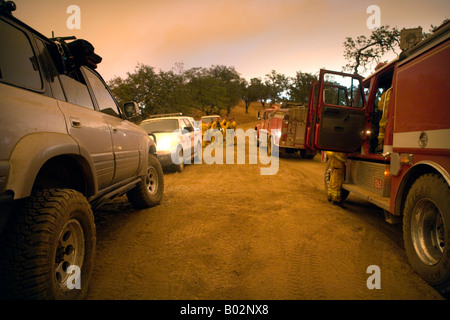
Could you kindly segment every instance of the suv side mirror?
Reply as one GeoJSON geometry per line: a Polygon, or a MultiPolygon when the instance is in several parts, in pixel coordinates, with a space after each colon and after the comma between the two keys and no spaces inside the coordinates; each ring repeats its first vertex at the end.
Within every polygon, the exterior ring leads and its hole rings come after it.
{"type": "Polygon", "coordinates": [[[138,116],[139,110],[138,106],[136,102],[127,102],[126,104],[125,102],[123,107],[126,118],[130,119],[138,116]]]}

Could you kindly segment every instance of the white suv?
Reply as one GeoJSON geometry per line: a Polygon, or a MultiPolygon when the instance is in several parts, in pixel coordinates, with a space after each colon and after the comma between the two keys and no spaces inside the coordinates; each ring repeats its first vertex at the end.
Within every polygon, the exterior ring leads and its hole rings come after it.
{"type": "Polygon", "coordinates": [[[192,160],[200,157],[202,150],[202,135],[199,126],[192,117],[183,116],[179,113],[172,114],[154,115],[147,119],[141,122],[140,126],[149,134],[151,134],[156,138],[157,150],[157,156],[164,168],[174,167],[179,172],[183,171],[184,165],[192,163],[192,160]]]}

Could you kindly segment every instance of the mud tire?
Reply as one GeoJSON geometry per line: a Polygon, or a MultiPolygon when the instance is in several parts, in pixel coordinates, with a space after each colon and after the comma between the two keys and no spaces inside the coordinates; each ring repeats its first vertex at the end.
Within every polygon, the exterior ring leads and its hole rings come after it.
{"type": "Polygon", "coordinates": [[[403,231],[404,243],[409,262],[414,270],[426,281],[442,293],[447,293],[450,289],[450,189],[447,183],[442,177],[437,174],[425,174],[416,180],[409,191],[406,200],[403,219],[403,231]]]}
{"type": "Polygon", "coordinates": [[[163,171],[160,163],[154,155],[150,154],[148,156],[148,165],[146,174],[138,185],[127,193],[127,196],[132,205],[136,209],[143,209],[152,207],[160,204],[164,191],[164,180],[163,171]]]}
{"type": "Polygon", "coordinates": [[[79,192],[69,189],[45,189],[40,191],[34,191],[30,197],[19,201],[15,204],[14,213],[9,222],[7,229],[1,238],[0,259],[0,297],[8,299],[50,299],[67,300],[82,299],[86,296],[94,265],[96,235],[94,217],[90,206],[86,198],[79,192]],[[79,273],[68,270],[68,265],[75,265],[79,267],[79,273]],[[78,285],[73,285],[76,273],[80,275],[78,285]]]}

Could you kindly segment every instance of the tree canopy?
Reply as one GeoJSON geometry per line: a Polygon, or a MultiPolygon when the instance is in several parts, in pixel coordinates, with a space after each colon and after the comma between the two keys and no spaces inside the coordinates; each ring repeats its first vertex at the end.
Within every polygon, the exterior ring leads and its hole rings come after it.
{"type": "Polygon", "coordinates": [[[318,77],[307,73],[297,72],[296,77],[292,78],[272,70],[264,79],[258,78],[252,78],[249,82],[240,76],[233,66],[213,65],[208,68],[198,67],[185,70],[183,64],[177,64],[169,71],[156,71],[153,67],[138,63],[133,73],[128,73],[125,78],[115,77],[108,83],[110,87],[120,104],[129,101],[137,102],[141,111],[141,118],[144,119],[153,114],[180,112],[187,114],[192,110],[196,110],[206,115],[225,112],[228,117],[233,107],[243,100],[245,104],[247,114],[250,103],[255,102],[260,102],[263,108],[269,103],[288,101],[293,101],[306,104],[309,92],[310,81],[318,77]]]}
{"type": "Polygon", "coordinates": [[[380,62],[382,56],[388,52],[392,52],[396,53],[396,50],[400,43],[400,32],[395,26],[391,29],[389,25],[385,25],[378,28],[374,29],[369,37],[362,35],[357,37],[355,40],[348,36],[343,44],[344,48],[344,56],[349,63],[343,69],[347,71],[352,71],[357,74],[361,66],[366,72],[372,64],[380,62]]]}

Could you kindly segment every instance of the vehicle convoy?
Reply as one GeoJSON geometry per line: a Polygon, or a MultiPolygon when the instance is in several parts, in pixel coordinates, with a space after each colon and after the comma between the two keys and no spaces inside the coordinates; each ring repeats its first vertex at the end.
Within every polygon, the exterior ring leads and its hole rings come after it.
{"type": "Polygon", "coordinates": [[[90,43],[82,39],[69,42],[67,38],[47,38],[13,16],[14,2],[0,0],[0,227],[0,294],[2,298],[53,299],[79,299],[86,295],[94,264],[96,236],[93,210],[114,197],[126,194],[135,208],[147,208],[159,204],[163,195],[164,183],[161,166],[156,157],[156,146],[146,131],[126,120],[138,115],[137,103],[127,103],[120,108],[100,75],[94,70],[101,61],[90,43]]]}
{"type": "Polygon", "coordinates": [[[272,141],[278,146],[280,151],[285,151],[289,153],[299,151],[301,156],[304,158],[311,159],[317,154],[317,151],[310,148],[306,145],[306,136],[308,109],[308,106],[292,104],[288,104],[282,107],[277,106],[267,109],[258,111],[258,119],[262,122],[255,127],[258,142],[259,140],[260,133],[267,137],[267,143],[270,151],[272,141]],[[263,113],[261,118],[261,112],[263,113]]]}
{"type": "Polygon", "coordinates": [[[177,171],[182,172],[185,164],[190,164],[196,158],[200,158],[202,150],[202,133],[192,117],[184,116],[179,113],[170,114],[153,115],[148,119],[144,120],[139,124],[146,132],[155,136],[157,148],[157,156],[163,168],[167,168],[174,167],[177,171]]]}
{"type": "MultiPolygon", "coordinates": [[[[307,145],[313,149],[345,152],[348,156],[343,193],[343,197],[350,193],[363,198],[383,209],[387,221],[391,223],[403,223],[404,244],[410,264],[419,275],[442,293],[450,289],[450,75],[450,22],[438,27],[429,37],[411,44],[414,35],[411,30],[402,30],[402,52],[398,59],[386,64],[364,80],[359,76],[324,70],[320,71],[319,81],[312,86],[310,97],[309,125],[307,131],[307,145]]],[[[327,168],[325,175],[325,187],[329,180],[331,169],[327,168]]]]}

